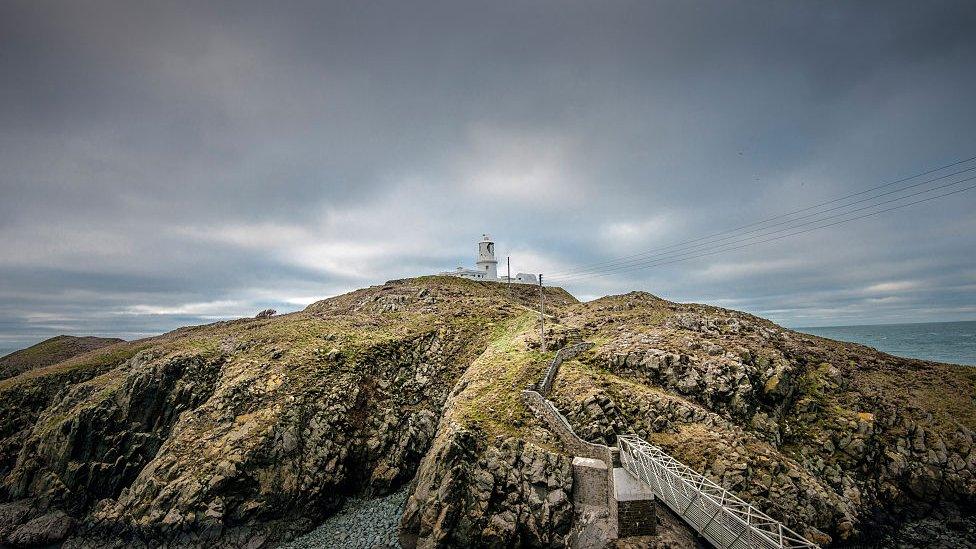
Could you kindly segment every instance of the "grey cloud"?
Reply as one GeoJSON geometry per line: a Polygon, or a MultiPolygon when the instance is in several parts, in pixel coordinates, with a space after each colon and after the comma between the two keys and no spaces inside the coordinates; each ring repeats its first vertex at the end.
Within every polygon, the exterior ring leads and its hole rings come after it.
{"type": "MultiPolygon", "coordinates": [[[[470,261],[473,240],[487,230],[522,270],[553,272],[721,231],[974,154],[976,75],[972,70],[976,7],[966,2],[833,4],[638,2],[536,2],[519,5],[491,2],[291,2],[287,3],[5,2],[0,11],[0,317],[0,338],[38,339],[62,330],[111,334],[154,332],[223,315],[250,314],[266,306],[294,310],[303,301],[394,278],[434,272],[470,261]]],[[[728,303],[791,324],[973,318],[973,193],[782,241],[640,271],[626,271],[569,285],[579,296],[590,297],[638,288],[676,299],[728,303]],[[904,280],[921,281],[894,300],[859,292],[862,288],[904,280]]]]}

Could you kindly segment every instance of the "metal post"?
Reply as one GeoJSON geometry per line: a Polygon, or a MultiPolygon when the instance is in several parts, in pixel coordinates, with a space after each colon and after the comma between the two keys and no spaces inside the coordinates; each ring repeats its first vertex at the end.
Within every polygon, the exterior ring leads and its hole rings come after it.
{"type": "Polygon", "coordinates": [[[546,351],[546,345],[544,329],[544,300],[543,277],[542,272],[539,275],[540,301],[540,332],[541,350],[544,354],[546,351]]]}
{"type": "Polygon", "coordinates": [[[509,294],[510,299],[512,295],[511,284],[511,275],[510,260],[510,256],[507,256],[507,281],[509,293],[509,294]]]}

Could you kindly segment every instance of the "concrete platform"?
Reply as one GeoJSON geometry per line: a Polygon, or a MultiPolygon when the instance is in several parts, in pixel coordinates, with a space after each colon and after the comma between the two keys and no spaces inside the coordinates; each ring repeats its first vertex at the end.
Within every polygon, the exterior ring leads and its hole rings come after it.
{"type": "Polygon", "coordinates": [[[608,467],[604,461],[596,459],[576,456],[573,461],[573,500],[576,505],[592,505],[606,508],[609,488],[608,467]]]}
{"type": "Polygon", "coordinates": [[[635,478],[624,469],[619,467],[613,469],[613,494],[609,501],[609,520],[611,539],[653,535],[656,531],[656,511],[653,491],[645,484],[635,478]]]}
{"type": "Polygon", "coordinates": [[[654,495],[650,487],[638,480],[623,468],[617,467],[613,469],[613,477],[614,497],[618,502],[644,500],[654,500],[654,495]]]}

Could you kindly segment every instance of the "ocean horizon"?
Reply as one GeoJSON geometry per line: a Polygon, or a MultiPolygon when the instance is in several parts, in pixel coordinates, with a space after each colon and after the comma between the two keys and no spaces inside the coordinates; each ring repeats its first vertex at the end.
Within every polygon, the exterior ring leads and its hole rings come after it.
{"type": "Polygon", "coordinates": [[[971,366],[976,365],[976,321],[958,321],[956,322],[937,322],[803,327],[790,328],[797,331],[836,340],[862,344],[896,356],[971,366]]]}
{"type": "MultiPolygon", "coordinates": [[[[796,327],[790,329],[800,332],[836,340],[866,345],[895,356],[971,366],[976,366],[976,321],[881,324],[796,327]]],[[[0,346],[0,357],[30,346],[47,338],[43,338],[31,343],[16,345],[7,344],[0,346]]]]}

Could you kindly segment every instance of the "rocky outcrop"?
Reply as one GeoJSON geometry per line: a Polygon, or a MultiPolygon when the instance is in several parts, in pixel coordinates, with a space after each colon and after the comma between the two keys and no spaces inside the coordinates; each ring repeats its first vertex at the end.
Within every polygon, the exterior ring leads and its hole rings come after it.
{"type": "MultiPolygon", "coordinates": [[[[411,486],[400,530],[403,542],[419,547],[528,545],[559,548],[571,531],[571,453],[525,405],[520,395],[543,377],[554,353],[542,354],[534,306],[538,289],[435,277],[390,282],[315,303],[302,312],[189,327],[148,340],[115,344],[0,381],[0,544],[58,544],[73,547],[173,546],[262,547],[303,534],[337,511],[350,496],[384,495],[411,486]]],[[[863,347],[806,336],[743,313],[711,307],[671,303],[640,292],[580,304],[560,289],[546,289],[548,348],[585,339],[598,345],[561,365],[549,398],[587,442],[612,446],[618,434],[633,431],[810,538],[837,545],[857,543],[973,545],[976,502],[976,405],[969,397],[976,386],[976,369],[895,358],[863,347]]]]}
{"type": "Polygon", "coordinates": [[[942,521],[942,533],[964,545],[975,541],[952,533],[965,532],[972,515],[958,510],[974,504],[972,414],[944,404],[950,391],[972,391],[976,377],[970,369],[895,358],[869,349],[791,332],[750,315],[704,306],[671,304],[639,293],[593,301],[572,319],[608,341],[587,358],[589,373],[554,399],[580,435],[593,443],[613,443],[615,433],[634,431],[819,543],[902,541],[899,531],[909,518],[918,530],[936,521],[925,521],[927,516],[959,516],[955,530],[942,521]]]}
{"type": "Polygon", "coordinates": [[[89,383],[74,385],[42,415],[17,460],[17,465],[5,481],[5,488],[12,498],[32,498],[36,504],[61,506],[74,512],[88,508],[99,499],[117,496],[120,490],[132,482],[144,466],[157,452],[182,411],[193,409],[210,396],[220,363],[208,363],[198,358],[176,358],[164,361],[153,361],[151,355],[141,355],[134,358],[123,368],[129,372],[123,382],[106,386],[89,383]]]}
{"type": "MultiPolygon", "coordinates": [[[[425,376],[437,376],[425,362],[445,356],[438,337],[424,337],[404,345],[376,350],[369,358],[371,368],[311,382],[310,386],[286,388],[286,380],[272,375],[258,383],[250,376],[225,382],[208,402],[194,411],[196,421],[187,421],[169,441],[170,445],[114,500],[102,501],[92,513],[87,537],[99,542],[103,539],[172,539],[179,543],[238,540],[252,542],[285,538],[308,527],[318,517],[329,514],[340,506],[345,495],[362,492],[385,494],[411,479],[433,436],[443,395],[425,376]],[[276,517],[290,518],[292,524],[276,523],[276,517]],[[210,427],[223,418],[223,427],[210,427]]],[[[332,355],[333,363],[341,369],[342,356],[332,355]]]]}
{"type": "Polygon", "coordinates": [[[55,511],[37,517],[19,526],[6,537],[11,544],[22,546],[47,546],[55,544],[65,539],[74,527],[75,521],[65,513],[61,511],[55,511]]]}
{"type": "Polygon", "coordinates": [[[491,345],[476,359],[457,383],[447,401],[434,444],[421,463],[400,526],[400,541],[404,547],[563,547],[570,532],[573,515],[572,489],[573,485],[572,456],[555,448],[559,443],[520,401],[520,396],[530,392],[545,402],[535,391],[515,392],[516,387],[535,386],[545,369],[534,350],[534,318],[523,314],[504,325],[491,345]]]}
{"type": "Polygon", "coordinates": [[[448,423],[443,428],[430,452],[422,464],[401,522],[400,542],[406,548],[477,547],[562,547],[570,530],[572,515],[572,481],[571,458],[514,438],[499,438],[489,442],[482,434],[448,423]]]}
{"type": "Polygon", "coordinates": [[[383,495],[399,489],[412,478],[432,442],[448,393],[470,362],[482,352],[494,321],[508,314],[498,301],[479,297],[469,303],[444,297],[465,293],[451,285],[414,285],[406,298],[397,297],[410,283],[375,289],[314,306],[308,313],[222,323],[208,327],[180,330],[153,343],[150,349],[114,367],[98,365],[89,375],[43,397],[35,417],[22,417],[27,429],[9,473],[3,479],[4,497],[12,506],[0,522],[7,543],[26,543],[28,533],[47,529],[45,541],[66,540],[67,547],[184,545],[261,546],[301,534],[338,509],[349,495],[383,495]],[[50,516],[67,516],[74,526],[66,533],[50,516]]]}

